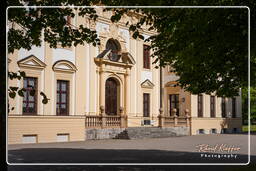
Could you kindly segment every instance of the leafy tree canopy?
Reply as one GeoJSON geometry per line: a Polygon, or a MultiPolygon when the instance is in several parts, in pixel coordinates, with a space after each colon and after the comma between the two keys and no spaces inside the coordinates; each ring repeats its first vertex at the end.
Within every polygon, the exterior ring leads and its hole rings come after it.
{"type": "MultiPolygon", "coordinates": [[[[254,87],[250,87],[250,114],[251,122],[252,120],[255,125],[256,122],[256,88],[254,87]]],[[[242,90],[242,107],[243,121],[247,123],[249,123],[245,121],[248,121],[248,112],[249,114],[248,105],[248,99],[249,101],[248,92],[248,88],[246,87],[245,86],[242,90]]]]}
{"type": "MultiPolygon", "coordinates": [[[[215,92],[219,96],[224,96],[231,97],[237,95],[239,88],[248,86],[248,8],[108,8],[105,10],[112,10],[114,15],[110,18],[114,22],[119,21],[123,15],[130,11],[137,12],[142,14],[138,23],[134,25],[127,23],[130,31],[133,31],[133,38],[144,39],[140,32],[143,25],[148,25],[149,30],[156,30],[159,34],[149,37],[146,41],[151,41],[152,45],[154,62],[162,66],[170,65],[179,77],[178,84],[194,94],[215,92]]],[[[49,43],[51,47],[55,48],[59,43],[63,46],[69,46],[87,43],[91,43],[96,47],[100,42],[95,31],[90,29],[83,25],[75,27],[66,24],[66,16],[74,17],[75,13],[71,8],[62,7],[64,8],[12,8],[8,9],[8,20],[11,26],[15,22],[21,29],[16,29],[15,27],[10,27],[8,33],[8,50],[11,54],[16,49],[24,48],[29,50],[32,45],[41,46],[41,40],[40,38],[43,30],[44,41],[49,43]]],[[[256,26],[255,21],[255,13],[256,1],[243,2],[238,0],[219,0],[213,1],[207,0],[203,1],[199,0],[195,0],[191,2],[181,0],[148,2],[144,0],[140,1],[131,0],[127,1],[87,0],[61,0],[57,1],[47,0],[43,1],[31,0],[24,0],[25,4],[31,6],[62,5],[89,6],[98,4],[127,6],[153,5],[157,6],[164,5],[174,6],[185,5],[245,5],[251,8],[251,71],[251,77],[256,78],[255,37],[256,26]]],[[[94,8],[75,8],[79,16],[88,16],[92,19],[96,20],[98,16],[94,8]]],[[[7,5],[13,5],[24,6],[18,0],[12,1],[7,5]]],[[[255,86],[256,80],[252,78],[251,85],[255,86]]]]}

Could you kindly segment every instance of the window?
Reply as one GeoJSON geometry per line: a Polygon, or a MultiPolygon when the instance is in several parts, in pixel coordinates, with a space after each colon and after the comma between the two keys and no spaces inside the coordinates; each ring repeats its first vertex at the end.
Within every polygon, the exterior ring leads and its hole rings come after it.
{"type": "Polygon", "coordinates": [[[210,96],[210,116],[212,117],[216,117],[215,108],[215,96],[210,96]]]}
{"type": "Polygon", "coordinates": [[[151,120],[144,120],[144,125],[151,125],[151,120]]]}
{"type": "Polygon", "coordinates": [[[37,143],[38,141],[37,135],[23,135],[22,138],[22,143],[37,143]]]}
{"type": "Polygon", "coordinates": [[[37,113],[37,92],[36,94],[37,86],[37,78],[31,77],[25,77],[24,79],[23,86],[26,91],[24,92],[23,103],[23,114],[32,115],[36,115],[37,113]],[[35,90],[35,95],[33,96],[30,95],[30,92],[33,90],[35,90]]]}
{"type": "Polygon", "coordinates": [[[221,113],[222,117],[226,117],[226,102],[224,97],[223,96],[221,103],[221,113]]]}
{"type": "Polygon", "coordinates": [[[68,142],[69,140],[69,134],[67,133],[59,133],[61,134],[57,134],[57,142],[68,142]]]}
{"type": "Polygon", "coordinates": [[[225,134],[229,132],[228,131],[227,128],[222,128],[221,131],[221,133],[225,134]]]}
{"type": "Polygon", "coordinates": [[[217,132],[217,130],[218,129],[215,128],[211,129],[211,133],[214,134],[218,133],[217,132]]]}
{"type": "Polygon", "coordinates": [[[199,129],[198,132],[198,134],[205,134],[205,130],[203,129],[199,129]]]}
{"type": "Polygon", "coordinates": [[[172,116],[172,110],[175,108],[177,111],[176,115],[179,116],[179,95],[177,94],[171,94],[169,95],[170,107],[170,116],[172,116]]]}
{"type": "Polygon", "coordinates": [[[237,128],[233,128],[232,132],[234,133],[238,133],[238,129],[237,128]]]}
{"type": "Polygon", "coordinates": [[[198,96],[198,117],[203,117],[203,95],[201,94],[199,95],[198,96]]]}
{"type": "Polygon", "coordinates": [[[143,93],[143,116],[145,117],[149,117],[150,111],[150,94],[146,93],[143,93]]]}
{"type": "Polygon", "coordinates": [[[143,68],[148,69],[150,69],[150,50],[148,45],[143,45],[143,68]]]}
{"type": "Polygon", "coordinates": [[[120,47],[118,41],[117,41],[113,39],[109,39],[107,42],[106,47],[107,50],[111,50],[111,51],[108,57],[109,57],[110,60],[113,61],[117,62],[119,60],[120,56],[118,53],[119,53],[120,47]]]}
{"type": "Polygon", "coordinates": [[[67,81],[61,80],[57,80],[57,97],[56,114],[59,115],[69,115],[69,111],[68,113],[69,107],[69,82],[67,81]]]}
{"type": "Polygon", "coordinates": [[[232,117],[235,118],[236,116],[236,98],[232,98],[232,117]]]}
{"type": "Polygon", "coordinates": [[[72,17],[71,16],[67,16],[66,19],[66,23],[67,25],[71,25],[71,21],[72,17]]]}

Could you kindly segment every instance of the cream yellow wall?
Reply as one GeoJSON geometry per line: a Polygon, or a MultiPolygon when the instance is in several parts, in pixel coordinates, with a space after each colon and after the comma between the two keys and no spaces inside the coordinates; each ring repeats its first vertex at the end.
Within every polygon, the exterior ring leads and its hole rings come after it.
{"type": "Polygon", "coordinates": [[[83,116],[79,117],[79,116],[74,117],[70,116],[9,116],[8,119],[8,143],[11,144],[17,144],[22,143],[22,136],[25,135],[37,135],[38,144],[39,143],[52,142],[56,142],[57,140],[57,134],[69,134],[69,141],[84,141],[85,139],[84,122],[85,118],[83,116]]]}
{"type": "Polygon", "coordinates": [[[50,48],[48,43],[46,43],[45,48],[45,54],[46,58],[45,59],[46,67],[44,70],[44,88],[43,90],[46,95],[50,100],[47,104],[44,105],[44,115],[46,114],[50,115],[54,115],[55,107],[56,109],[54,102],[53,104],[54,98],[55,93],[52,86],[55,85],[54,77],[54,73],[52,69],[53,61],[52,63],[53,58],[52,56],[52,52],[51,48],[50,48]]]}
{"type": "MultiPolygon", "coordinates": [[[[18,52],[16,49],[13,54],[8,55],[8,59],[10,59],[10,63],[9,61],[7,68],[8,66],[8,71],[13,72],[17,72],[19,69],[17,64],[18,52]]],[[[9,100],[9,104],[10,108],[9,106],[10,109],[14,107],[15,108],[8,113],[13,114],[20,114],[20,109],[18,104],[19,104],[20,99],[16,97],[17,98],[12,99],[12,98],[7,99],[9,100]]],[[[18,79],[10,80],[9,78],[8,82],[8,86],[10,86],[19,87],[20,85],[18,81],[16,80],[18,79]]]]}
{"type": "Polygon", "coordinates": [[[191,131],[192,135],[194,135],[198,134],[198,130],[200,129],[204,129],[206,134],[209,134],[211,129],[217,129],[217,133],[221,133],[221,129],[224,128],[226,128],[230,130],[228,131],[232,131],[233,128],[237,128],[239,132],[240,130],[241,132],[242,123],[242,119],[240,118],[219,118],[221,117],[215,118],[204,117],[202,118],[192,118],[191,123],[191,131]],[[222,125],[224,122],[227,123],[226,125],[222,126],[222,125]]]}

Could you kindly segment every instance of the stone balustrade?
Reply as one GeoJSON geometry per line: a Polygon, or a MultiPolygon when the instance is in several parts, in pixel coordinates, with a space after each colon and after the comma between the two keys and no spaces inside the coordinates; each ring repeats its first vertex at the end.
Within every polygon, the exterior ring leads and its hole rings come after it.
{"type": "Polygon", "coordinates": [[[185,111],[185,115],[181,116],[177,116],[177,109],[174,108],[172,111],[172,116],[165,116],[163,115],[163,111],[161,108],[159,111],[160,113],[158,117],[159,121],[159,127],[179,127],[181,126],[190,127],[191,123],[190,125],[191,118],[189,114],[189,110],[187,108],[185,111]]]}
{"type": "Polygon", "coordinates": [[[86,116],[85,119],[85,127],[88,128],[126,128],[127,126],[127,117],[123,112],[123,107],[120,107],[120,115],[106,115],[104,111],[106,111],[105,110],[104,106],[100,106],[100,115],[94,115],[86,116]]]}

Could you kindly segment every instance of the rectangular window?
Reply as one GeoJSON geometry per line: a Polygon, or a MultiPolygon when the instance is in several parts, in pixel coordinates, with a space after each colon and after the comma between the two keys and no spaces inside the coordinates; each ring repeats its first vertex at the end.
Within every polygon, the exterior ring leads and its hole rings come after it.
{"type": "Polygon", "coordinates": [[[64,133],[65,134],[60,133],[62,134],[57,134],[57,142],[68,142],[69,140],[69,134],[67,133],[68,134],[64,133]]]}
{"type": "Polygon", "coordinates": [[[236,116],[236,98],[232,98],[232,117],[235,118],[236,116]]]}
{"type": "Polygon", "coordinates": [[[212,117],[216,117],[215,108],[215,96],[210,96],[210,116],[212,117]]]}
{"type": "Polygon", "coordinates": [[[147,93],[143,93],[143,116],[145,117],[149,117],[150,111],[150,95],[147,93]]]}
{"type": "Polygon", "coordinates": [[[56,110],[56,114],[59,115],[69,115],[69,81],[59,80],[57,80],[57,97],[56,110]]]}
{"type": "Polygon", "coordinates": [[[221,113],[222,117],[226,117],[226,102],[224,97],[223,96],[221,103],[221,113]]]}
{"type": "Polygon", "coordinates": [[[23,86],[26,91],[24,92],[23,103],[23,114],[26,115],[36,115],[37,113],[37,78],[31,77],[25,77],[24,79],[23,86]],[[32,90],[36,92],[35,93],[34,96],[31,96],[30,93],[32,90]]]}
{"type": "Polygon", "coordinates": [[[148,45],[143,45],[143,68],[148,69],[150,69],[150,50],[148,45]]]}
{"type": "Polygon", "coordinates": [[[37,143],[38,142],[37,139],[37,135],[23,135],[22,138],[22,143],[37,143]]]}
{"type": "Polygon", "coordinates": [[[169,95],[170,107],[170,116],[172,116],[172,112],[174,108],[178,111],[177,112],[176,115],[179,116],[179,95],[177,94],[171,94],[169,95]]]}
{"type": "Polygon", "coordinates": [[[198,95],[198,117],[203,117],[203,95],[199,94],[201,95],[198,95]]]}
{"type": "Polygon", "coordinates": [[[66,21],[66,25],[71,25],[72,23],[72,17],[70,16],[64,16],[64,18],[66,21]]]}

